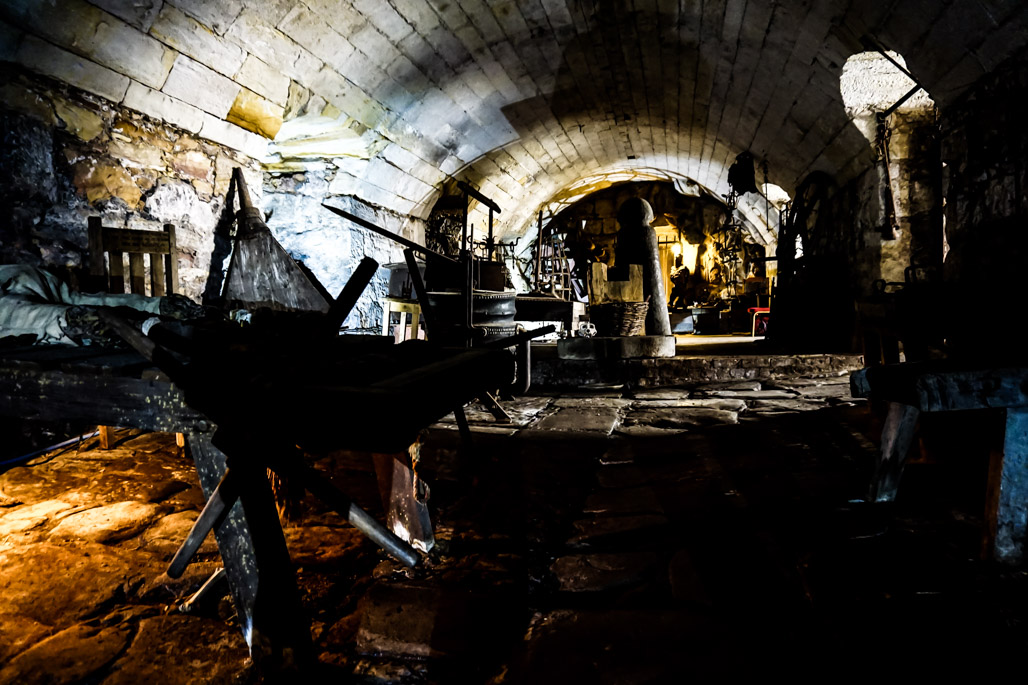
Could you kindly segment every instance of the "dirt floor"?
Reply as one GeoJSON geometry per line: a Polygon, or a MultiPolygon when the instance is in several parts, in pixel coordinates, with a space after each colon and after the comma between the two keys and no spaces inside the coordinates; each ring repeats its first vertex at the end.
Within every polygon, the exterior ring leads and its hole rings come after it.
{"type": "MultiPolygon", "coordinates": [[[[895,506],[860,504],[875,451],[875,415],[865,403],[849,399],[847,376],[641,390],[606,388],[524,397],[507,404],[513,421],[503,426],[482,410],[470,410],[475,452],[463,455],[452,416],[429,430],[420,471],[430,484],[436,545],[415,570],[403,567],[314,500],[305,500],[302,521],[285,528],[320,664],[293,682],[428,683],[649,683],[729,681],[752,675],[783,674],[793,677],[878,677],[885,672],[947,673],[964,661],[984,676],[1022,658],[1028,645],[1028,572],[978,560],[990,417],[973,415],[922,426],[921,457],[909,466],[895,506]]],[[[111,451],[98,451],[95,438],[59,453],[43,455],[0,472],[0,683],[259,682],[228,598],[196,616],[177,609],[220,565],[216,545],[209,539],[183,578],[173,581],[163,571],[204,503],[192,464],[170,435],[123,430],[111,451]]],[[[367,455],[336,453],[314,460],[363,507],[382,516],[375,474],[367,455]]]]}

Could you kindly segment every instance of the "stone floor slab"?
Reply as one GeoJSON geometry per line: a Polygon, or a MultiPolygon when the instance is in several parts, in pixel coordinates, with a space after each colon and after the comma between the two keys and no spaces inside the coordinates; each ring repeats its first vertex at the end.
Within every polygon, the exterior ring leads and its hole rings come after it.
{"type": "Polygon", "coordinates": [[[663,508],[654,489],[647,487],[634,487],[636,488],[613,489],[603,489],[588,496],[583,510],[587,513],[598,514],[610,514],[663,513],[663,508]]]}
{"type": "Polygon", "coordinates": [[[4,612],[25,616],[41,623],[59,628],[67,627],[131,588],[141,584],[148,576],[160,574],[153,557],[146,552],[131,552],[92,542],[65,544],[39,542],[32,545],[0,549],[0,595],[3,599],[4,612]]]}
{"type": "Polygon", "coordinates": [[[86,625],[78,625],[68,628],[32,646],[15,657],[0,671],[0,683],[43,683],[58,685],[89,682],[91,676],[107,666],[121,653],[131,636],[131,629],[124,625],[101,629],[86,625]]]}
{"type": "Polygon", "coordinates": [[[623,426],[645,426],[668,429],[687,429],[696,427],[723,424],[733,424],[738,422],[738,414],[733,411],[701,407],[687,407],[685,408],[635,408],[627,414],[623,422],[623,426]]]}
{"type": "Polygon", "coordinates": [[[572,525],[577,534],[568,540],[568,546],[579,547],[601,544],[626,535],[635,535],[648,532],[668,524],[668,518],[658,515],[638,515],[634,516],[602,516],[575,521],[572,525]]]}
{"type": "Polygon", "coordinates": [[[89,509],[69,515],[51,530],[50,536],[55,539],[76,539],[97,542],[111,542],[132,537],[140,533],[158,517],[159,511],[158,505],[132,501],[125,501],[89,509]]]}
{"type": "Polygon", "coordinates": [[[557,413],[544,417],[530,426],[531,430],[558,433],[597,433],[603,435],[609,435],[620,419],[620,414],[617,407],[601,406],[594,407],[574,407],[560,409],[557,413]]]}
{"type": "Polygon", "coordinates": [[[551,566],[551,572],[556,576],[561,592],[601,592],[643,582],[648,571],[656,564],[656,555],[643,553],[598,553],[570,555],[558,558],[551,566]]]}
{"type": "Polygon", "coordinates": [[[708,408],[728,411],[741,412],[747,409],[746,401],[741,399],[725,398],[688,398],[686,399],[671,399],[637,400],[633,406],[638,409],[685,408],[708,408]]]}
{"type": "Polygon", "coordinates": [[[235,683],[246,674],[250,665],[249,651],[239,631],[219,620],[173,613],[144,619],[139,623],[137,633],[125,653],[117,659],[110,675],[103,680],[104,685],[134,685],[140,683],[235,683]]]}

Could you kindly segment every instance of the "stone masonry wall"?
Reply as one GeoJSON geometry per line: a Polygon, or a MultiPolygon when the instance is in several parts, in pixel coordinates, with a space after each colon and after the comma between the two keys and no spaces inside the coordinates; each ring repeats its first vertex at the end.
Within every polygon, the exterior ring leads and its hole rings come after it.
{"type": "Polygon", "coordinates": [[[83,266],[87,259],[87,217],[100,215],[107,226],[159,231],[164,223],[175,223],[179,250],[180,290],[196,300],[202,295],[210,269],[214,230],[221,214],[233,167],[242,167],[254,200],[259,201],[263,182],[258,163],[238,151],[204,139],[181,128],[150,118],[98,96],[53,81],[9,70],[0,84],[0,117],[3,133],[0,155],[0,259],[5,263],[26,263],[62,269],[83,266]]]}
{"type": "Polygon", "coordinates": [[[337,295],[363,257],[372,257],[381,267],[344,324],[350,329],[365,329],[377,333],[381,331],[382,299],[388,294],[389,272],[384,265],[404,261],[402,246],[374,232],[357,226],[323,208],[323,202],[346,210],[390,231],[424,244],[424,222],[372,205],[358,198],[334,191],[335,174],[330,171],[310,171],[306,173],[290,174],[266,173],[263,206],[269,226],[276,238],[291,255],[305,264],[333,297],[337,295]]]}
{"type": "Polygon", "coordinates": [[[242,153],[63,84],[14,70],[0,86],[0,117],[4,133],[0,158],[0,260],[4,263],[29,263],[67,272],[83,266],[87,260],[86,228],[88,216],[101,216],[105,225],[159,231],[165,222],[177,225],[181,291],[199,301],[204,294],[209,274],[216,227],[222,214],[233,167],[243,167],[252,200],[264,209],[270,229],[294,258],[302,260],[334,297],[339,292],[362,257],[371,256],[383,266],[347,321],[349,328],[381,330],[381,299],[388,291],[387,263],[403,261],[399,244],[354,225],[320,207],[326,201],[419,242],[425,241],[423,224],[337,191],[333,171],[318,171],[296,174],[262,173],[260,164],[242,153]]]}

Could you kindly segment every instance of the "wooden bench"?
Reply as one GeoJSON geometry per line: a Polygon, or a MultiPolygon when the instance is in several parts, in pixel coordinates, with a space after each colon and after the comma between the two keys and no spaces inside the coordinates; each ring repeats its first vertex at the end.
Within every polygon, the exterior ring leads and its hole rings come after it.
{"type": "Polygon", "coordinates": [[[1012,366],[989,367],[952,361],[926,362],[881,365],[865,368],[851,374],[851,395],[888,402],[888,411],[883,429],[880,457],[870,484],[867,500],[871,502],[890,502],[895,499],[903,469],[921,412],[951,412],[986,409],[1004,413],[1005,425],[1002,448],[991,456],[986,504],[986,529],[983,534],[983,556],[1007,563],[1018,564],[1025,560],[1026,529],[1028,525],[1028,367],[1012,366]]]}

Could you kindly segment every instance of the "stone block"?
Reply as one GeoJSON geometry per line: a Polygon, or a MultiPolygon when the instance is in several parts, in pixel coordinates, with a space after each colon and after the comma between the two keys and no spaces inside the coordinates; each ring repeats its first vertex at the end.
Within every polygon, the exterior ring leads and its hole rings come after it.
{"type": "Polygon", "coordinates": [[[374,26],[388,37],[393,43],[397,43],[412,33],[413,27],[388,3],[377,0],[356,0],[353,4],[355,9],[365,16],[374,26]]]}
{"type": "Polygon", "coordinates": [[[130,208],[136,208],[139,204],[142,193],[131,176],[118,164],[103,164],[91,159],[85,159],[75,164],[73,168],[73,183],[79,194],[86,197],[87,201],[91,204],[116,197],[122,199],[130,208]]]}
{"type": "Polygon", "coordinates": [[[239,93],[228,114],[227,120],[245,129],[269,139],[274,139],[282,125],[284,109],[247,89],[241,88],[239,93]]]}
{"type": "Polygon", "coordinates": [[[314,92],[322,95],[343,113],[355,119],[368,128],[375,128],[385,119],[386,113],[380,104],[372,99],[358,87],[330,67],[326,66],[321,69],[313,80],[304,84],[314,92]]]}
{"type": "Polygon", "coordinates": [[[176,153],[170,159],[171,167],[183,177],[210,182],[214,181],[212,161],[200,150],[184,150],[176,153]]]}
{"type": "Polygon", "coordinates": [[[228,113],[240,90],[239,85],[207,67],[184,55],[179,55],[163,89],[163,93],[183,101],[219,118],[224,118],[228,113]]]}
{"type": "Polygon", "coordinates": [[[255,159],[261,159],[266,155],[268,143],[267,139],[245,130],[235,125],[205,113],[203,124],[199,133],[204,138],[237,150],[255,159]]]}
{"type": "Polygon", "coordinates": [[[215,35],[211,30],[172,6],[167,4],[161,11],[149,33],[167,45],[228,77],[232,77],[242,65],[246,54],[240,47],[215,35]]]}
{"type": "Polygon", "coordinates": [[[356,639],[358,653],[419,658],[431,658],[452,655],[466,649],[469,630],[473,631],[474,597],[469,593],[422,584],[375,584],[361,601],[361,619],[356,639]]]}
{"type": "Polygon", "coordinates": [[[129,85],[123,101],[123,105],[152,117],[174,125],[193,133],[199,132],[203,122],[204,113],[199,109],[168,95],[133,81],[129,85]]]}
{"type": "Polygon", "coordinates": [[[87,142],[97,137],[103,130],[104,122],[103,118],[94,112],[76,105],[61,98],[54,98],[54,109],[57,116],[64,124],[66,130],[82,140],[87,142]]]}
{"type": "Polygon", "coordinates": [[[52,77],[114,102],[120,102],[124,97],[130,81],[127,77],[82,57],[71,53],[33,36],[26,35],[23,39],[16,55],[16,61],[26,67],[41,74],[52,77]]]}
{"type": "Polygon", "coordinates": [[[162,0],[90,0],[93,4],[124,21],[133,27],[145,32],[149,31],[161,9],[162,0]]]}
{"type": "Polygon", "coordinates": [[[300,47],[285,34],[266,23],[258,10],[252,9],[244,9],[225,33],[226,38],[234,42],[252,54],[259,55],[269,63],[287,65],[293,65],[300,57],[300,47]]]}
{"type": "MultiPolygon", "coordinates": [[[[554,414],[544,417],[529,428],[534,431],[574,433],[593,433],[603,435],[609,435],[618,422],[620,417],[618,407],[577,407],[562,409],[554,414]]],[[[521,434],[527,435],[527,431],[521,434]]]]}
{"type": "Polygon", "coordinates": [[[284,106],[288,100],[290,91],[290,79],[279,71],[271,67],[254,55],[248,55],[236,73],[234,80],[238,83],[263,96],[274,103],[284,106]]]}
{"type": "Polygon", "coordinates": [[[111,156],[123,162],[126,166],[147,169],[163,169],[165,166],[161,149],[146,142],[137,143],[114,140],[109,144],[108,151],[111,156]]]}
{"type": "Polygon", "coordinates": [[[599,592],[636,584],[643,581],[646,576],[656,564],[656,556],[650,553],[601,553],[603,554],[573,555],[558,558],[550,567],[557,579],[562,592],[599,592]]]}
{"type": "Polygon", "coordinates": [[[95,33],[86,40],[66,46],[75,51],[83,53],[99,63],[154,88],[160,88],[164,83],[175,60],[175,52],[168,49],[155,39],[126,24],[111,17],[96,24],[95,33]]]}
{"type": "Polygon", "coordinates": [[[325,22],[324,18],[311,11],[300,2],[289,13],[278,27],[283,33],[317,57],[336,70],[345,73],[347,62],[356,49],[345,37],[334,30],[325,22]]]}
{"type": "Polygon", "coordinates": [[[241,0],[219,0],[215,3],[208,0],[167,0],[167,3],[176,7],[211,29],[218,35],[223,35],[244,7],[241,0]]]}

